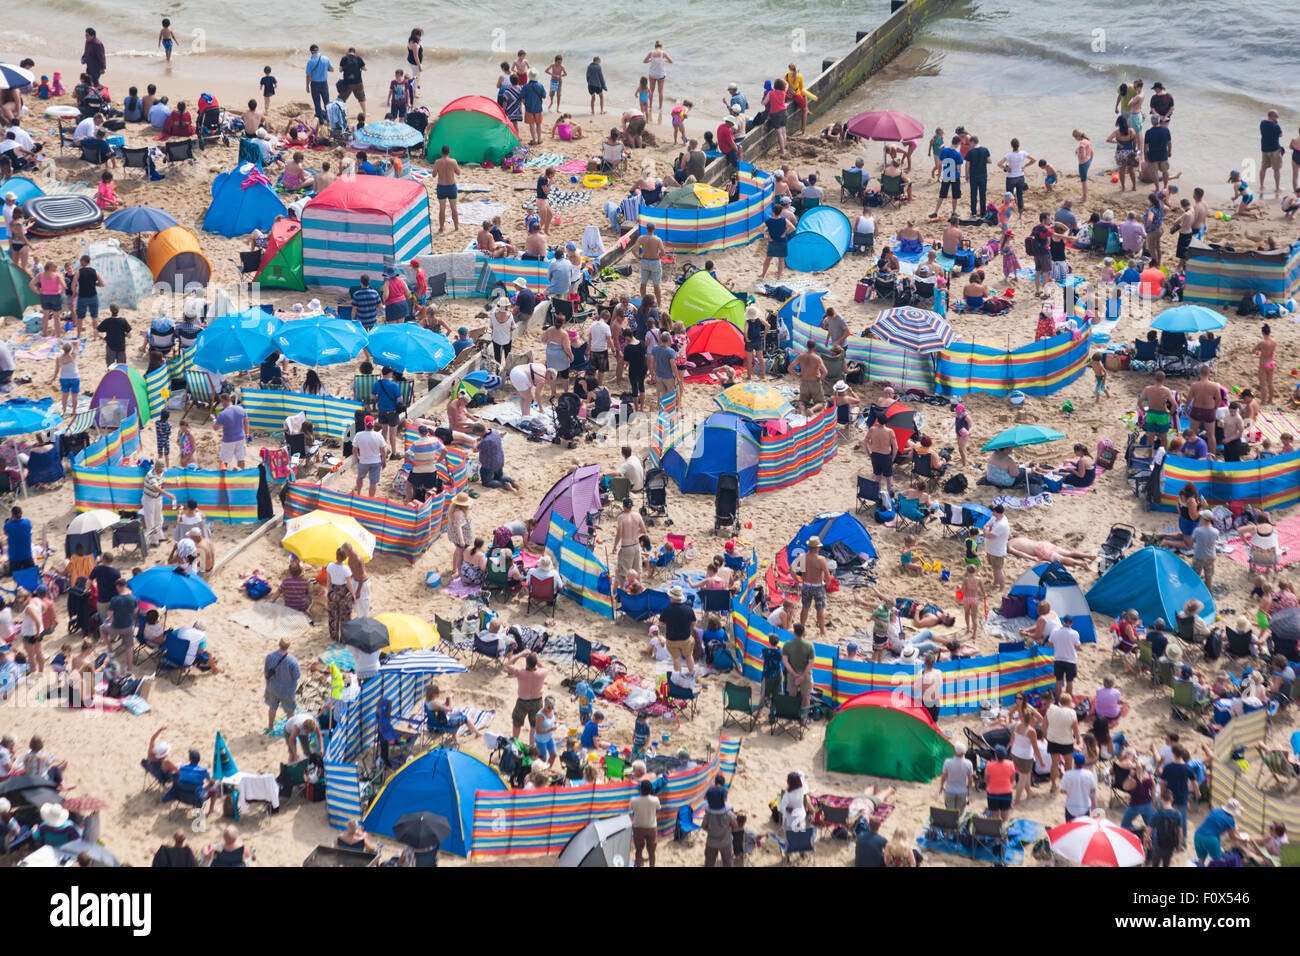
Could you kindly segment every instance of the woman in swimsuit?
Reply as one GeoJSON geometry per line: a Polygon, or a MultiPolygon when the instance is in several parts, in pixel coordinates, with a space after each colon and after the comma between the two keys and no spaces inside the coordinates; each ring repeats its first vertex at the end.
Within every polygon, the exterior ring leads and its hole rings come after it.
{"type": "Polygon", "coordinates": [[[1251,353],[1259,356],[1258,378],[1261,392],[1260,400],[1261,404],[1272,404],[1275,400],[1275,396],[1273,380],[1276,363],[1274,359],[1276,343],[1271,337],[1271,327],[1265,323],[1261,328],[1262,339],[1254,347],[1251,353]]]}
{"type": "Polygon", "coordinates": [[[1161,542],[1163,547],[1167,541],[1169,546],[1180,548],[1192,548],[1192,533],[1196,529],[1202,508],[1207,507],[1207,502],[1200,497],[1197,487],[1189,481],[1178,494],[1179,533],[1162,535],[1161,542]]]}
{"type": "Polygon", "coordinates": [[[285,188],[292,191],[301,189],[305,190],[311,188],[313,181],[312,175],[306,171],[302,164],[304,160],[304,154],[299,150],[293,154],[290,161],[286,163],[285,170],[282,176],[282,183],[285,188]]]}
{"type": "Polygon", "coordinates": [[[461,582],[468,587],[476,587],[481,586],[486,577],[487,563],[487,558],[484,552],[484,539],[475,537],[472,547],[464,556],[460,569],[461,582]]]}
{"type": "Polygon", "coordinates": [[[1061,547],[1053,542],[1030,539],[1022,537],[1013,537],[1008,544],[1008,553],[1036,562],[1056,562],[1066,566],[1085,568],[1090,566],[1096,558],[1095,554],[1061,547]]]}
{"type": "Polygon", "coordinates": [[[30,270],[29,259],[29,252],[25,227],[26,213],[20,208],[15,207],[9,228],[9,253],[13,263],[26,273],[30,270]]]}
{"type": "Polygon", "coordinates": [[[978,312],[982,309],[985,298],[988,294],[988,290],[984,283],[985,276],[983,271],[975,271],[963,289],[963,299],[967,311],[978,312]]]}
{"type": "Polygon", "coordinates": [[[1066,470],[1062,480],[1063,484],[1074,487],[1089,487],[1094,483],[1096,476],[1096,469],[1094,460],[1088,453],[1086,446],[1077,443],[1072,447],[1077,457],[1074,463],[1063,466],[1066,470]]]}
{"type": "Polygon", "coordinates": [[[652,51],[644,58],[643,63],[649,64],[648,71],[651,95],[658,89],[658,107],[661,112],[663,105],[664,83],[666,79],[666,65],[673,63],[672,59],[663,49],[662,42],[657,40],[652,51]]]}
{"type": "Polygon", "coordinates": [[[972,431],[972,423],[968,412],[964,404],[957,404],[954,409],[955,417],[954,424],[961,467],[965,467],[967,463],[966,454],[966,447],[972,431]]]}
{"type": "Polygon", "coordinates": [[[551,379],[551,399],[555,399],[558,379],[568,379],[573,356],[570,339],[563,327],[564,319],[562,315],[556,314],[552,325],[547,328],[543,334],[542,340],[545,346],[546,362],[547,368],[556,374],[551,379]]]}
{"type": "Polygon", "coordinates": [[[422,72],[423,50],[421,43],[424,30],[416,28],[411,31],[407,44],[407,63],[411,66],[410,72],[412,79],[412,102],[419,91],[419,85],[422,72]]]}
{"type": "Polygon", "coordinates": [[[1126,116],[1120,115],[1116,120],[1116,129],[1109,134],[1106,141],[1115,144],[1115,160],[1120,180],[1121,192],[1125,192],[1124,183],[1126,173],[1132,184],[1132,189],[1136,193],[1137,183],[1136,171],[1139,164],[1137,144],[1138,140],[1137,136],[1132,130],[1126,116]]]}

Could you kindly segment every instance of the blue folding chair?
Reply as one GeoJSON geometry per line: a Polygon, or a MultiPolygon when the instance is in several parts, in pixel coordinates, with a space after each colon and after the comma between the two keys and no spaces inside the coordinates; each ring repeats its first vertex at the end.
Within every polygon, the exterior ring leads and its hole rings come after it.
{"type": "Polygon", "coordinates": [[[639,621],[648,621],[657,617],[661,611],[672,602],[665,591],[648,589],[636,594],[631,594],[621,589],[616,592],[619,610],[625,615],[639,621]]]}

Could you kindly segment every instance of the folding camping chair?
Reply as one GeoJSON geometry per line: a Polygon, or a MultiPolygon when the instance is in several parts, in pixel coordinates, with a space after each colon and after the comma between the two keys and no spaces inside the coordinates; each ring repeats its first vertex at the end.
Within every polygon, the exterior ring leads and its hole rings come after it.
{"type": "Polygon", "coordinates": [[[880,484],[875,480],[861,476],[857,476],[856,509],[858,513],[873,511],[879,506],[881,493],[880,484]]]}
{"type": "Polygon", "coordinates": [[[396,770],[405,760],[395,760],[395,756],[409,756],[414,740],[412,735],[399,732],[393,725],[391,701],[381,696],[376,707],[377,733],[377,747],[379,751],[379,762],[384,768],[396,770]]]}
{"type": "Polygon", "coordinates": [[[929,454],[913,456],[913,477],[925,479],[928,491],[935,491],[946,469],[946,465],[937,472],[934,470],[929,454]]]}
{"type": "Polygon", "coordinates": [[[945,536],[959,540],[975,532],[977,516],[975,512],[960,504],[944,503],[940,511],[939,524],[945,536]]]}
{"type": "Polygon", "coordinates": [[[687,713],[692,721],[696,717],[698,699],[702,693],[702,689],[693,690],[688,687],[683,687],[675,683],[670,675],[663,681],[663,702],[679,713],[683,712],[687,713]]]}
{"type": "Polygon", "coordinates": [[[181,805],[170,809],[169,816],[177,810],[182,810],[192,822],[192,830],[202,833],[206,828],[206,813],[204,807],[207,796],[202,785],[191,782],[182,782],[178,777],[162,795],[162,803],[177,803],[181,805]]]}
{"type": "Polygon", "coordinates": [[[788,864],[793,862],[792,857],[796,854],[800,854],[803,861],[815,866],[815,843],[816,831],[812,827],[802,830],[785,830],[785,839],[781,844],[783,852],[783,862],[788,864]]]}
{"type": "Polygon", "coordinates": [[[842,175],[836,175],[835,180],[840,185],[841,193],[841,201],[848,199],[860,199],[865,183],[865,170],[856,167],[844,170],[842,175]]]}
{"type": "Polygon", "coordinates": [[[1199,700],[1195,699],[1193,682],[1184,680],[1175,680],[1172,685],[1171,704],[1171,715],[1174,719],[1186,720],[1189,713],[1197,718],[1201,717],[1210,705],[1210,700],[1199,700]]]}
{"type": "Polygon", "coordinates": [[[123,160],[123,169],[136,168],[141,170],[146,180],[148,179],[150,166],[148,158],[149,148],[145,147],[134,148],[128,147],[119,147],[117,151],[123,160]]]}
{"type": "Polygon", "coordinates": [[[549,606],[556,609],[559,590],[556,577],[541,579],[531,576],[527,580],[527,604],[526,613],[531,613],[535,604],[539,607],[549,606]]]}
{"type": "Polygon", "coordinates": [[[81,160],[92,165],[104,165],[112,154],[110,150],[105,150],[97,140],[81,140],[77,145],[81,154],[81,160]]]}
{"type": "Polygon", "coordinates": [[[1253,634],[1249,631],[1240,631],[1228,626],[1225,630],[1225,653],[1234,658],[1249,658],[1254,656],[1253,643],[1253,634]]]}
{"type": "Polygon", "coordinates": [[[186,385],[186,406],[182,418],[182,422],[186,420],[190,411],[195,407],[204,408],[209,418],[215,414],[215,407],[219,398],[219,391],[213,387],[212,380],[205,371],[198,369],[190,369],[185,372],[184,378],[186,385]]]}
{"type": "Polygon", "coordinates": [[[753,699],[753,689],[748,685],[735,684],[729,681],[724,684],[723,725],[724,729],[730,720],[743,728],[746,720],[749,725],[747,729],[752,732],[757,724],[764,702],[761,697],[756,703],[753,699]]]}
{"type": "Polygon", "coordinates": [[[860,232],[855,230],[853,233],[851,251],[857,254],[869,255],[874,248],[875,240],[875,232],[860,232]]]}
{"type": "Polygon", "coordinates": [[[796,695],[777,694],[772,697],[769,713],[769,735],[775,735],[778,731],[801,741],[805,733],[804,722],[809,711],[801,706],[800,698],[796,695]]]}
{"type": "Polygon", "coordinates": [[[881,207],[886,208],[893,205],[901,205],[907,201],[906,192],[906,187],[901,176],[881,175],[879,194],[882,200],[881,207]]]}
{"type": "Polygon", "coordinates": [[[624,476],[611,476],[608,481],[608,489],[610,497],[610,510],[615,514],[621,513],[623,499],[631,497],[632,493],[632,481],[624,476]]]}
{"type": "Polygon", "coordinates": [[[711,612],[721,614],[725,620],[730,618],[732,593],[728,590],[717,588],[706,588],[698,592],[700,598],[702,609],[706,614],[711,612]]]}
{"type": "Polygon", "coordinates": [[[142,758],[140,764],[145,775],[144,792],[150,792],[156,790],[162,795],[174,785],[174,777],[161,771],[161,761],[152,761],[142,758]]]}
{"type": "Polygon", "coordinates": [[[924,530],[926,523],[932,515],[921,507],[918,499],[904,496],[900,496],[895,499],[895,530],[900,532],[914,530],[919,532],[924,530]]]}
{"type": "Polygon", "coordinates": [[[477,634],[472,637],[470,669],[476,668],[480,660],[485,662],[493,660],[499,668],[510,657],[509,652],[503,649],[497,641],[486,641],[477,634]]]}
{"type": "Polygon", "coordinates": [[[983,849],[991,854],[994,859],[993,866],[1005,866],[1006,821],[994,817],[972,816],[969,821],[972,849],[976,851],[983,849]]]}
{"type": "Polygon", "coordinates": [[[930,807],[929,820],[924,836],[925,840],[935,840],[940,839],[956,843],[960,841],[960,831],[961,813],[956,810],[951,810],[944,808],[930,807]]]}
{"type": "Polygon", "coordinates": [[[434,617],[436,629],[440,639],[436,649],[440,652],[445,653],[454,658],[459,659],[460,655],[472,647],[472,641],[465,639],[458,642],[455,639],[454,627],[451,622],[435,614],[434,617]]]}
{"type": "Polygon", "coordinates": [[[190,649],[190,643],[180,638],[175,630],[171,630],[166,633],[160,655],[157,659],[158,670],[167,672],[175,685],[180,686],[190,676],[195,662],[186,663],[190,649]]]}
{"type": "Polygon", "coordinates": [[[593,649],[592,642],[578,635],[574,635],[574,653],[571,666],[570,677],[575,680],[590,681],[602,670],[592,661],[593,649]]]}
{"type": "Polygon", "coordinates": [[[606,780],[623,780],[625,775],[626,767],[626,761],[621,757],[613,755],[605,755],[603,762],[603,767],[606,780]]]}
{"type": "Polygon", "coordinates": [[[163,144],[165,160],[168,164],[185,161],[195,162],[194,150],[195,140],[188,139],[180,141],[168,141],[163,144]]]}

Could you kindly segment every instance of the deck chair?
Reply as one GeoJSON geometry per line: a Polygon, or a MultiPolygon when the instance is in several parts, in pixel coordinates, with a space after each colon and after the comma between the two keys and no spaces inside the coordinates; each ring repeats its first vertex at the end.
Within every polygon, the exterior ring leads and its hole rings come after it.
{"type": "Polygon", "coordinates": [[[149,147],[134,148],[122,147],[117,150],[122,159],[124,169],[136,168],[142,171],[144,178],[148,180],[150,165],[148,159],[149,147]]]}
{"type": "Polygon", "coordinates": [[[937,473],[934,469],[928,454],[913,457],[913,475],[926,481],[928,491],[935,491],[946,469],[942,467],[937,473]]]}
{"type": "Polygon", "coordinates": [[[840,195],[841,201],[848,199],[860,199],[865,183],[865,172],[862,168],[845,169],[842,175],[836,175],[835,180],[840,186],[840,195]]]}
{"type": "Polygon", "coordinates": [[[735,684],[729,681],[724,684],[723,725],[724,729],[730,720],[743,728],[746,721],[748,721],[748,730],[752,732],[757,724],[759,714],[765,702],[760,698],[756,703],[753,699],[753,689],[748,685],[735,684]]]}
{"type": "Polygon", "coordinates": [[[1285,750],[1269,750],[1260,744],[1256,744],[1256,749],[1262,764],[1272,776],[1275,784],[1288,785],[1296,781],[1300,774],[1300,769],[1290,761],[1290,753],[1285,750]]]}
{"type": "Polygon", "coordinates": [[[724,616],[728,620],[731,612],[731,604],[732,596],[729,590],[713,588],[706,588],[698,592],[700,598],[702,609],[705,613],[713,612],[724,616]]]}
{"type": "Polygon", "coordinates": [[[168,164],[189,160],[195,162],[194,150],[195,140],[188,139],[180,141],[168,141],[163,144],[165,159],[168,164]]]}
{"type": "Polygon", "coordinates": [[[1171,706],[1171,715],[1176,719],[1186,719],[1189,712],[1199,719],[1210,705],[1210,700],[1195,700],[1194,689],[1192,681],[1176,680],[1172,683],[1171,706]]]}
{"type": "Polygon", "coordinates": [[[190,647],[189,642],[181,639],[175,630],[169,630],[166,635],[157,662],[158,671],[166,671],[177,686],[183,684],[186,679],[192,676],[193,662],[185,663],[189,655],[190,647]]]}
{"type": "Polygon", "coordinates": [[[531,577],[526,582],[528,596],[526,612],[531,613],[535,604],[539,607],[549,606],[554,609],[556,608],[559,589],[557,585],[557,579],[553,577],[542,579],[531,577]]]}
{"type": "Polygon", "coordinates": [[[144,792],[156,790],[161,794],[165,792],[173,786],[174,778],[161,770],[161,761],[152,761],[142,758],[140,763],[145,775],[144,792]]]}
{"type": "Polygon", "coordinates": [[[931,515],[923,509],[919,503],[919,499],[900,496],[895,499],[895,530],[900,532],[914,530],[918,532],[923,531],[927,522],[931,515]]]}
{"type": "Polygon", "coordinates": [[[873,479],[860,476],[857,477],[856,508],[857,513],[873,511],[879,506],[881,493],[880,484],[873,479]]]}
{"type": "Polygon", "coordinates": [[[198,369],[190,369],[185,372],[186,394],[186,406],[182,418],[182,422],[186,419],[190,411],[197,407],[202,408],[206,411],[209,418],[215,414],[215,407],[219,398],[219,393],[212,385],[212,381],[205,371],[198,369]]]}
{"type": "Polygon", "coordinates": [[[900,205],[906,201],[906,186],[901,176],[892,176],[882,175],[880,182],[880,195],[882,199],[882,207],[886,208],[891,205],[896,204],[900,205]]]}
{"type": "Polygon", "coordinates": [[[454,627],[452,623],[435,614],[435,626],[440,639],[437,650],[458,659],[464,652],[471,649],[473,643],[467,639],[457,642],[455,638],[454,627]]]}
{"type": "Polygon", "coordinates": [[[354,399],[370,410],[374,408],[376,403],[374,392],[376,384],[379,380],[379,376],[373,374],[365,375],[358,374],[354,378],[353,387],[354,399]]]}
{"type": "Polygon", "coordinates": [[[942,839],[955,843],[960,841],[960,825],[961,815],[960,811],[936,807],[930,807],[929,820],[924,836],[926,840],[942,839]]]}
{"type": "Polygon", "coordinates": [[[603,763],[604,774],[607,780],[620,780],[624,779],[626,767],[626,761],[621,757],[613,755],[605,755],[603,763]]]}
{"type": "Polygon", "coordinates": [[[778,731],[801,741],[804,735],[804,721],[808,711],[800,705],[800,698],[796,695],[775,694],[772,699],[769,714],[769,735],[776,735],[778,731]]]}
{"type": "Polygon", "coordinates": [[[249,163],[254,164],[258,169],[262,169],[262,151],[255,139],[241,138],[238,142],[238,149],[236,167],[249,163]]]}
{"type": "Polygon", "coordinates": [[[994,866],[1005,866],[1006,821],[994,817],[972,816],[970,820],[970,834],[975,852],[983,848],[994,857],[994,866]]]}
{"type": "Polygon", "coordinates": [[[398,760],[398,756],[404,757],[408,755],[414,742],[414,736],[397,730],[393,725],[392,704],[387,698],[381,696],[376,706],[377,742],[380,764],[389,769],[396,769],[404,763],[404,759],[398,760]]]}
{"type": "Polygon", "coordinates": [[[470,669],[476,667],[480,660],[485,662],[493,660],[499,667],[508,659],[509,653],[501,648],[499,642],[484,640],[476,633],[472,639],[470,669]]]}
{"type": "Polygon", "coordinates": [[[785,841],[782,843],[783,857],[784,862],[790,863],[794,854],[800,854],[804,861],[815,865],[815,829],[810,828],[802,830],[785,830],[785,841]]]}
{"type": "Polygon", "coordinates": [[[609,479],[608,486],[610,497],[610,509],[616,513],[620,513],[622,508],[622,501],[632,496],[632,481],[624,476],[614,476],[609,479]]]}
{"type": "Polygon", "coordinates": [[[591,681],[601,670],[592,662],[593,647],[592,642],[578,635],[574,635],[574,652],[571,667],[570,677],[576,680],[591,681]]]}

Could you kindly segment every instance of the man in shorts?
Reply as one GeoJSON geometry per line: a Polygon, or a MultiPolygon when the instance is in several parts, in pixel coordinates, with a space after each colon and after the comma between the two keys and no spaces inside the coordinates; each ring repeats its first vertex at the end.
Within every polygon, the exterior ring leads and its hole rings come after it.
{"type": "Polygon", "coordinates": [[[436,178],[436,195],[439,205],[439,233],[443,232],[445,227],[447,205],[450,201],[453,231],[458,231],[459,227],[457,200],[458,196],[457,175],[461,169],[456,160],[450,156],[450,146],[442,145],[440,158],[433,163],[432,171],[436,178]]]}
{"type": "Polygon", "coordinates": [[[546,668],[540,666],[538,657],[534,652],[522,651],[510,659],[506,667],[506,672],[517,680],[517,699],[512,712],[512,737],[518,738],[525,720],[529,725],[529,746],[535,743],[537,715],[542,710],[544,685],[548,672],[546,668]],[[522,657],[526,665],[522,669],[516,666],[522,657]]]}
{"type": "Polygon", "coordinates": [[[377,430],[374,416],[366,416],[364,420],[365,429],[357,434],[353,440],[353,454],[356,464],[357,476],[353,494],[360,496],[364,482],[369,481],[369,497],[375,497],[381,473],[389,453],[389,445],[377,430]]]}
{"type": "Polygon", "coordinates": [[[364,114],[366,100],[362,74],[366,69],[365,61],[359,56],[354,47],[349,47],[346,54],[341,58],[338,67],[341,74],[341,82],[338,87],[339,99],[345,103],[349,96],[354,96],[364,114]]]}
{"type": "Polygon", "coordinates": [[[898,442],[895,432],[886,426],[882,418],[876,418],[867,432],[865,440],[865,447],[870,456],[873,474],[878,483],[883,479],[890,496],[894,493],[893,480],[893,464],[898,452],[898,442]]]}
{"type": "Polygon", "coordinates": [[[1197,368],[1198,380],[1189,387],[1187,412],[1192,424],[1192,429],[1198,433],[1204,432],[1209,439],[1214,439],[1217,411],[1223,401],[1226,390],[1221,385],[1210,378],[1211,371],[1208,364],[1202,363],[1197,368]]]}
{"type": "Polygon", "coordinates": [[[1165,384],[1165,372],[1157,371],[1154,377],[1154,382],[1143,390],[1138,399],[1138,411],[1145,414],[1144,432],[1151,442],[1156,442],[1163,447],[1171,425],[1171,412],[1174,406],[1174,397],[1172,392],[1165,384]]]}
{"type": "Polygon", "coordinates": [[[653,285],[656,302],[662,302],[661,288],[662,276],[662,256],[665,248],[663,242],[655,234],[655,227],[652,222],[644,225],[645,234],[640,237],[635,249],[637,257],[640,261],[640,294],[643,299],[646,294],[648,285],[653,285]]]}
{"type": "Polygon", "coordinates": [[[234,404],[231,394],[227,393],[221,396],[222,411],[215,417],[213,429],[221,432],[220,465],[223,470],[232,462],[236,463],[238,469],[245,469],[247,462],[247,443],[249,436],[249,419],[246,411],[242,406],[234,404]]]}
{"type": "Polygon", "coordinates": [[[883,661],[884,653],[889,644],[889,622],[891,615],[891,609],[887,601],[882,598],[873,610],[872,618],[873,654],[873,662],[878,663],[883,661]]]}
{"type": "Polygon", "coordinates": [[[617,561],[614,586],[617,590],[630,576],[639,575],[641,559],[639,539],[641,535],[648,534],[643,517],[634,509],[634,500],[630,497],[623,499],[623,511],[617,520],[614,544],[617,561]]]}
{"type": "Polygon", "coordinates": [[[1047,746],[1051,768],[1051,794],[1055,794],[1065,761],[1070,761],[1076,747],[1082,746],[1077,717],[1072,698],[1068,693],[1059,697],[1059,702],[1050,706],[1045,714],[1047,746]]]}
{"type": "Polygon", "coordinates": [[[826,367],[816,350],[816,346],[810,336],[805,346],[805,350],[795,360],[790,367],[799,374],[799,404],[801,413],[810,414],[813,406],[823,401],[823,384],[827,371],[826,367]]]}
{"type": "Polygon", "coordinates": [[[803,558],[803,568],[800,576],[801,584],[801,609],[800,624],[804,625],[811,607],[815,607],[819,636],[825,638],[825,612],[827,597],[827,583],[829,576],[829,567],[825,557],[820,554],[821,541],[818,536],[812,536],[807,541],[807,551],[803,558]]]}
{"type": "Polygon", "coordinates": [[[612,332],[608,323],[609,311],[602,308],[589,328],[588,333],[588,343],[591,366],[595,373],[597,383],[601,384],[602,374],[609,372],[609,355],[612,338],[612,332]]]}
{"type": "Polygon", "coordinates": [[[790,695],[798,694],[803,709],[809,705],[813,684],[813,665],[815,657],[815,647],[805,636],[803,624],[796,624],[793,629],[794,638],[786,642],[782,649],[783,667],[786,674],[786,690],[790,695]]]}

